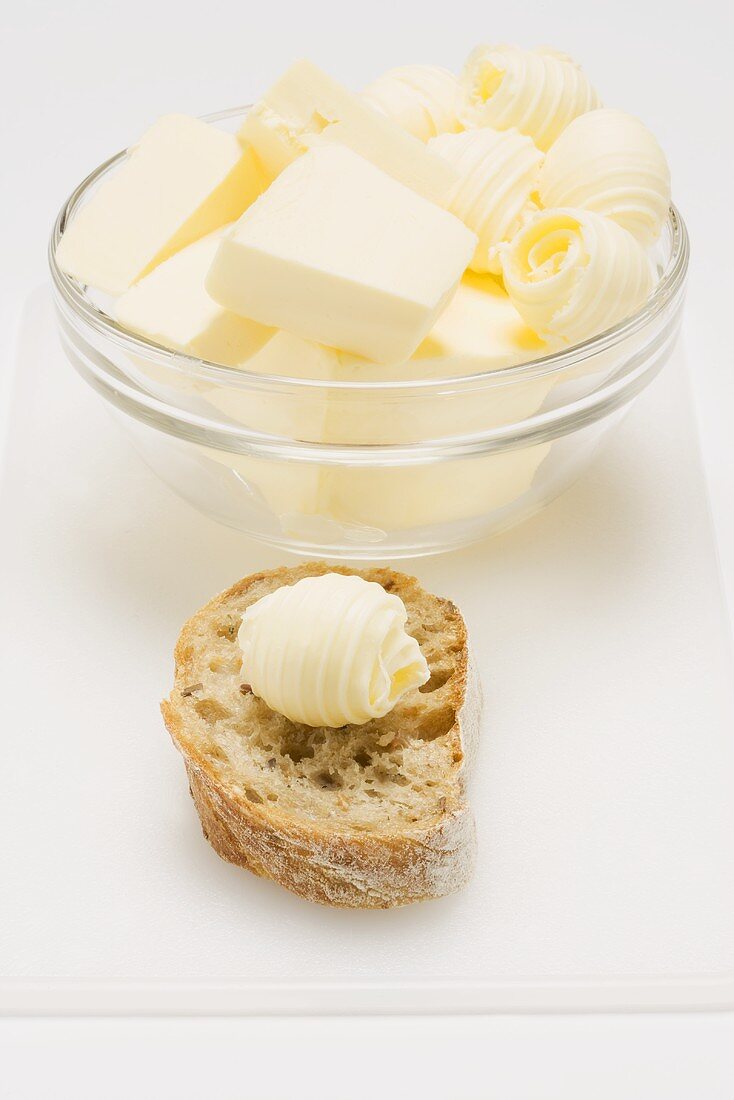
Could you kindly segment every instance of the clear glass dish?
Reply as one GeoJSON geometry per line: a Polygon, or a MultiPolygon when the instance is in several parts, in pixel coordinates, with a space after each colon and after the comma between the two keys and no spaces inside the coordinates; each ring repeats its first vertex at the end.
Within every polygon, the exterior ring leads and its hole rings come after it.
{"type": "MultiPolygon", "coordinates": [[[[644,307],[625,322],[576,347],[522,364],[460,377],[445,377],[326,381],[305,377],[265,375],[211,363],[161,347],[120,327],[111,316],[109,300],[62,274],[53,259],[59,238],[103,177],[115,171],[127,154],[121,152],[94,171],[76,189],[60,211],[50,241],[50,266],[62,345],[71,363],[105,400],[146,462],[170,487],[204,513],[255,538],[297,553],[349,559],[393,559],[449,550],[496,533],[535,513],[579,477],[608,433],[669,358],[679,329],[690,246],[683,219],[673,206],[655,252],[660,282],[644,307]]],[[[206,118],[228,129],[238,126],[247,108],[238,108],[206,118]]]]}

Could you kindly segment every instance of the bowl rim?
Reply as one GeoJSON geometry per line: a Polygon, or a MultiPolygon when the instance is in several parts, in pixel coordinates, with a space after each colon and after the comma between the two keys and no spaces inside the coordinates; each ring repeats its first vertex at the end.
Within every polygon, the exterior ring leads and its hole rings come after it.
{"type": "MultiPolygon", "coordinates": [[[[557,350],[522,363],[464,375],[384,381],[360,380],[328,380],[280,375],[263,375],[238,367],[219,364],[168,348],[127,329],[93,303],[82,285],[61,270],[56,261],[56,249],[67,224],[89,190],[126,158],[129,150],[123,150],[102,163],[81,181],[64,202],[55,220],[48,245],[48,261],[54,286],[62,302],[75,318],[128,354],[143,356],[191,378],[237,387],[285,391],[324,390],[339,392],[389,392],[391,396],[429,392],[444,395],[448,386],[453,393],[458,389],[478,389],[487,384],[504,386],[516,381],[563,371],[620,344],[652,322],[683,289],[689,265],[690,243],[687,228],[678,208],[671,202],[667,222],[671,237],[670,256],[652,294],[634,314],[609,329],[567,349],[557,350]]],[[[206,123],[226,121],[246,114],[249,105],[199,116],[206,123]]]]}

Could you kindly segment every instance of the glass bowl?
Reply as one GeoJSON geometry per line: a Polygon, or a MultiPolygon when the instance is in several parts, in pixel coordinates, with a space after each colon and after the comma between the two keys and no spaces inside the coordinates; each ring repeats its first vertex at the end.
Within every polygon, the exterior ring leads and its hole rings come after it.
{"type": "MultiPolygon", "coordinates": [[[[601,442],[671,355],[680,322],[689,255],[688,234],[681,216],[673,206],[654,256],[660,277],[653,295],[633,317],[581,345],[522,364],[465,376],[411,378],[407,372],[386,378],[380,368],[333,381],[310,377],[308,363],[295,361],[289,378],[213,364],[163,347],[125,330],[112,319],[109,299],[63,275],[53,259],[59,238],[101,180],[117,169],[127,154],[121,152],[90,174],[72,194],[59,213],[50,242],[50,263],[61,341],[69,361],[105,400],[148,465],[177,493],[207,515],[263,541],[297,553],[347,559],[393,559],[445,551],[486,537],[531,516],[575,481],[591,461],[601,442]]],[[[239,126],[246,107],[206,117],[229,130],[239,126]]]]}

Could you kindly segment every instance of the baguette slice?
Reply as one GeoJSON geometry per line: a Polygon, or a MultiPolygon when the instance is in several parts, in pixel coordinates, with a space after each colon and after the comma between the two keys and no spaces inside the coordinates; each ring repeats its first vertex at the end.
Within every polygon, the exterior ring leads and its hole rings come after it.
{"type": "Polygon", "coordinates": [[[222,858],[275,881],[307,900],[348,908],[387,908],[445,895],[464,885],[471,873],[476,845],[473,819],[465,797],[465,775],[479,729],[480,689],[468,652],[466,628],[459,610],[449,601],[425,592],[414,578],[383,568],[354,570],[318,562],[254,574],[213,599],[184,626],[175,651],[175,687],[162,708],[165,723],[186,764],[191,792],[207,838],[222,858]],[[244,609],[277,587],[328,572],[357,574],[400,595],[408,611],[407,631],[417,639],[431,669],[431,681],[403,697],[387,716],[360,725],[331,729],[295,724],[272,710],[244,684],[237,635],[244,609]]]}

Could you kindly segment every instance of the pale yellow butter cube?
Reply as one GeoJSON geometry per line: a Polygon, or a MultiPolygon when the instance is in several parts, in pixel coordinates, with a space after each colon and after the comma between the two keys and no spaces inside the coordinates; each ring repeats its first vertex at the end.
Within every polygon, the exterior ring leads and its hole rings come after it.
{"type": "Polygon", "coordinates": [[[428,335],[414,355],[414,360],[434,364],[440,374],[454,376],[504,368],[526,362],[547,353],[547,346],[523,320],[498,279],[468,271],[463,277],[458,290],[448,307],[439,317],[428,335]]]}
{"type": "Polygon", "coordinates": [[[457,177],[454,168],[356,94],[352,93],[307,60],[295,62],[280,79],[251,109],[240,130],[241,139],[254,148],[268,177],[272,179],[307,150],[325,144],[337,143],[350,148],[414,191],[439,204],[444,203],[457,177]]]}
{"type": "MultiPolygon", "coordinates": [[[[525,324],[502,287],[493,277],[466,273],[452,301],[408,362],[392,368],[354,361],[341,363],[339,377],[344,380],[377,382],[443,380],[439,393],[416,386],[409,399],[395,401],[388,390],[364,390],[358,404],[352,394],[342,397],[335,388],[330,397],[326,434],[329,442],[387,445],[478,433],[525,419],[537,413],[554,385],[552,376],[544,374],[519,379],[505,369],[545,355],[545,345],[525,324]],[[451,384],[453,379],[497,371],[491,382],[451,384]]],[[[550,449],[543,444],[518,450],[422,465],[334,466],[324,473],[320,487],[320,509],[336,523],[388,532],[476,518],[512,504],[530,491],[538,468],[550,449]]]]}
{"type": "Polygon", "coordinates": [[[476,237],[457,218],[417,195],[347,148],[334,146],[309,152],[289,166],[222,240],[206,281],[207,292],[224,307],[264,324],[380,362],[400,362],[409,358],[448,303],[475,249],[476,237]]]}
{"type": "MultiPolygon", "coordinates": [[[[161,345],[216,364],[240,368],[261,376],[276,375],[327,380],[334,376],[338,359],[334,351],[237,315],[215,302],[205,290],[205,278],[224,233],[220,229],[177,253],[157,267],[118,299],[114,308],[116,319],[125,327],[161,345]]],[[[326,420],[326,396],[322,390],[294,391],[288,388],[274,394],[234,375],[230,384],[191,377],[174,365],[169,369],[137,356],[133,366],[144,375],[143,385],[164,397],[170,388],[198,394],[231,420],[260,432],[317,442],[323,440],[326,420]]]]}
{"type": "Polygon", "coordinates": [[[274,330],[224,309],[207,294],[204,284],[205,277],[217,251],[223,232],[218,230],[180,251],[162,263],[119,298],[114,307],[116,319],[125,327],[159,344],[214,363],[232,366],[242,365],[262,348],[274,334],[274,330]]]}
{"type": "MultiPolygon", "coordinates": [[[[234,379],[232,385],[215,387],[206,394],[206,400],[228,419],[259,432],[307,442],[322,442],[326,440],[329,405],[329,391],[325,387],[315,386],[298,387],[291,385],[259,388],[256,382],[248,379],[239,387],[234,379]]],[[[338,375],[338,358],[333,350],[282,331],[275,331],[271,338],[242,366],[247,372],[264,378],[276,376],[294,379],[314,379],[326,382],[338,375]]]]}
{"type": "Polygon", "coordinates": [[[390,389],[368,386],[358,396],[334,388],[330,394],[327,436],[328,442],[379,444],[402,443],[478,432],[521,420],[537,412],[552,387],[552,378],[546,374],[519,380],[512,375],[502,376],[505,369],[540,357],[548,352],[545,343],[526,325],[499,282],[494,277],[467,272],[452,299],[411,358],[398,366],[385,366],[342,355],[332,378],[357,383],[417,383],[412,392],[398,399],[390,389]],[[450,380],[498,371],[492,382],[454,385],[450,380]],[[440,391],[419,385],[428,380],[445,382],[440,391]]]}
{"type": "Polygon", "coordinates": [[[429,465],[365,467],[334,467],[324,474],[320,488],[321,509],[334,520],[351,527],[360,526],[384,533],[478,518],[513,504],[530,491],[538,468],[550,451],[550,444],[544,443],[517,450],[464,459],[446,460],[429,465]]]}
{"type": "Polygon", "coordinates": [[[82,282],[114,295],[120,294],[152,269],[184,247],[221,226],[238,218],[266,185],[261,170],[251,148],[241,145],[236,137],[185,115],[169,115],[158,120],[132,149],[126,162],[105,179],[67,227],[57,248],[56,259],[62,271],[82,282]]]}

